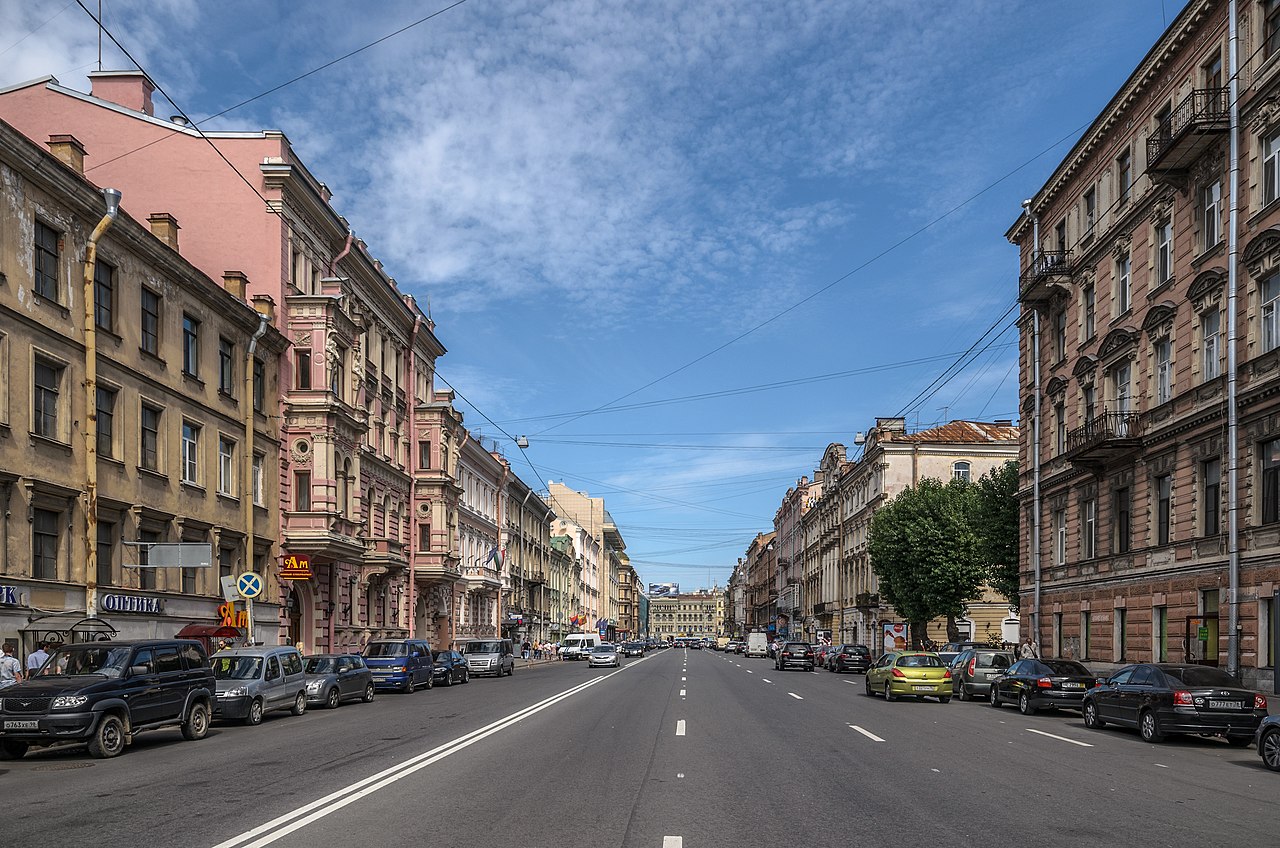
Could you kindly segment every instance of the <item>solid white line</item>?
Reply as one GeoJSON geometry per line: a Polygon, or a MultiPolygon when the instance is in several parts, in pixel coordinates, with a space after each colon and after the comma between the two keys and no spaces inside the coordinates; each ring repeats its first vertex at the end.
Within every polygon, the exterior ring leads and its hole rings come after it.
{"type": "Polygon", "coordinates": [[[559,693],[480,728],[365,778],[218,844],[213,848],[262,848],[373,793],[555,704],[649,659],[643,658],[637,662],[559,693]]]}
{"type": "Polygon", "coordinates": [[[858,726],[849,724],[849,727],[875,742],[884,743],[884,739],[858,726]]]}
{"type": "Polygon", "coordinates": [[[771,684],[772,682],[771,680],[762,678],[763,682],[764,682],[767,684],[771,684]]]}
{"type": "Polygon", "coordinates": [[[664,836],[662,848],[682,848],[682,837],[676,836],[664,836]]]}
{"type": "Polygon", "coordinates": [[[790,692],[788,692],[789,695],[794,698],[798,700],[804,700],[802,697],[794,693],[790,692]]]}
{"type": "Polygon", "coordinates": [[[1079,741],[1065,737],[1030,728],[1026,728],[1027,731],[1036,734],[1059,740],[1083,747],[1094,747],[1092,744],[1079,741]]]}
{"type": "Polygon", "coordinates": [[[677,721],[676,728],[676,736],[686,736],[686,721],[682,719],[677,721]]]}

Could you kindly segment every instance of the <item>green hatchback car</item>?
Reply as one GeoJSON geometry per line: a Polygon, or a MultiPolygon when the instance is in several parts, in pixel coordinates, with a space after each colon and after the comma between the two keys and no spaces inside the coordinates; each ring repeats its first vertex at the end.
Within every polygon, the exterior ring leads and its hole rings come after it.
{"type": "Polygon", "coordinates": [[[902,696],[935,697],[942,703],[948,703],[952,695],[952,678],[949,668],[938,655],[930,652],[898,651],[883,654],[865,675],[865,695],[870,696],[881,693],[887,701],[893,701],[902,696]]]}

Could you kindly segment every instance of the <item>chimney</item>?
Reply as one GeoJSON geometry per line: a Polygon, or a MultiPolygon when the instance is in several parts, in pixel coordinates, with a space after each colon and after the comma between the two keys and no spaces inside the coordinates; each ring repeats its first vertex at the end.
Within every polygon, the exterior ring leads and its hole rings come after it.
{"type": "Polygon", "coordinates": [[[270,322],[274,323],[275,319],[275,303],[273,299],[270,295],[262,294],[257,294],[252,297],[252,303],[256,311],[267,317],[270,322]]]}
{"type": "Polygon", "coordinates": [[[244,272],[237,270],[224,271],[223,277],[224,289],[239,300],[244,301],[247,287],[247,277],[244,272]]]}
{"type": "Polygon", "coordinates": [[[151,214],[148,218],[152,234],[161,240],[177,253],[179,251],[178,234],[179,226],[175,217],[167,212],[151,214]]]}
{"type": "Polygon", "coordinates": [[[84,175],[84,160],[86,153],[82,144],[75,136],[68,134],[55,134],[50,136],[47,144],[54,156],[80,174],[84,175]]]}
{"type": "Polygon", "coordinates": [[[89,74],[92,96],[149,116],[154,116],[152,97],[155,86],[140,69],[131,71],[97,71],[89,74]]]}

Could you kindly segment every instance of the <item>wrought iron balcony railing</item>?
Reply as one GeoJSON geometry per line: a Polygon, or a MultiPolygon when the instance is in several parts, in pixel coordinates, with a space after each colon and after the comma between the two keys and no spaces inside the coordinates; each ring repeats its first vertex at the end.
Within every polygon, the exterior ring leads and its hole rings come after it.
{"type": "Polygon", "coordinates": [[[1228,131],[1230,111],[1229,88],[1194,89],[1157,128],[1155,133],[1147,141],[1147,168],[1166,171],[1186,170],[1212,140],[1212,136],[1228,131]]]}

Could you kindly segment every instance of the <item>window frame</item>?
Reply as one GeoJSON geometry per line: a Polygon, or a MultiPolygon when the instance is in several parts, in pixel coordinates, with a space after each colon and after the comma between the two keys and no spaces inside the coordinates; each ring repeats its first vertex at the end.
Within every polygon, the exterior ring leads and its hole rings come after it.
{"type": "Polygon", "coordinates": [[[144,401],[140,405],[139,431],[140,435],[139,448],[139,468],[156,473],[163,473],[162,466],[163,449],[162,439],[164,412],[164,407],[144,401]],[[153,427],[148,427],[148,416],[153,416],[153,427]]]}
{"type": "Polygon", "coordinates": [[[312,355],[310,349],[295,348],[294,353],[294,384],[295,390],[308,391],[312,389],[312,355]]]}
{"type": "Polygon", "coordinates": [[[1262,525],[1280,522],[1280,437],[1261,443],[1259,447],[1259,478],[1261,482],[1260,515],[1262,525]]]}
{"type": "Polygon", "coordinates": [[[95,407],[96,417],[96,449],[99,457],[110,459],[118,459],[115,455],[115,431],[114,422],[119,394],[118,389],[112,386],[99,383],[96,387],[95,407]],[[109,397],[109,404],[104,406],[104,396],[109,397]]]}
{"type": "Polygon", "coordinates": [[[33,235],[33,292],[42,298],[59,305],[59,301],[62,232],[54,227],[37,218],[33,235]]]}
{"type": "Polygon", "coordinates": [[[1173,228],[1171,219],[1165,219],[1156,225],[1155,229],[1156,265],[1156,283],[1157,287],[1165,284],[1173,279],[1174,248],[1173,243],[1173,228]]]}
{"type": "Polygon", "coordinates": [[[31,383],[32,389],[31,432],[38,437],[60,442],[65,441],[62,434],[64,394],[62,387],[67,367],[65,363],[36,352],[33,357],[31,383]],[[42,368],[46,370],[52,375],[51,384],[39,383],[42,368]]]}
{"type": "Polygon", "coordinates": [[[1082,516],[1081,537],[1082,559],[1088,560],[1096,558],[1097,552],[1097,499],[1091,497],[1084,500],[1082,504],[1082,516]]]}
{"type": "Polygon", "coordinates": [[[1261,282],[1259,287],[1260,321],[1260,339],[1263,354],[1280,347],[1280,273],[1276,273],[1261,282]]]}
{"type": "Polygon", "coordinates": [[[114,334],[115,301],[116,297],[115,276],[116,270],[114,266],[100,258],[95,258],[93,287],[94,301],[94,323],[96,328],[114,334]]]}
{"type": "Polygon", "coordinates": [[[1131,199],[1133,185],[1132,170],[1132,151],[1127,147],[1116,157],[1117,173],[1117,205],[1123,205],[1131,199]]]}
{"type": "Polygon", "coordinates": [[[1201,353],[1201,381],[1205,382],[1218,378],[1222,373],[1222,361],[1221,324],[1222,312],[1219,307],[1215,306],[1205,310],[1200,315],[1201,353]],[[1214,326],[1211,333],[1209,328],[1210,318],[1214,326]]]}
{"type": "Polygon", "coordinates": [[[1116,317],[1129,312],[1132,308],[1132,254],[1126,253],[1116,260],[1116,289],[1115,296],[1117,308],[1116,317]]]}
{"type": "Polygon", "coordinates": [[[1215,536],[1221,534],[1221,458],[1213,457],[1200,462],[1201,516],[1201,531],[1203,536],[1215,536]]]}
{"type": "Polygon", "coordinates": [[[1153,345],[1153,349],[1155,388],[1155,405],[1161,405],[1168,402],[1173,398],[1174,378],[1173,370],[1174,362],[1173,342],[1171,338],[1165,337],[1156,340],[1153,345]]]}
{"type": "Polygon", "coordinates": [[[235,397],[235,352],[236,346],[234,340],[219,336],[219,366],[218,370],[219,378],[219,391],[229,397],[235,397]]]}
{"type": "Polygon", "coordinates": [[[182,423],[180,446],[180,473],[179,478],[181,482],[188,485],[200,486],[200,467],[199,456],[202,426],[198,423],[184,419],[182,423]]]}
{"type": "Polygon", "coordinates": [[[140,350],[153,356],[159,357],[160,353],[163,318],[163,298],[159,293],[143,285],[140,289],[140,323],[139,327],[140,337],[140,350]]]}
{"type": "Polygon", "coordinates": [[[235,469],[236,465],[235,458],[236,441],[225,435],[219,433],[218,450],[218,474],[217,493],[229,497],[235,497],[236,491],[235,469]]]}
{"type": "Polygon", "coordinates": [[[202,321],[189,313],[184,312],[182,324],[182,368],[184,375],[199,379],[200,366],[200,332],[202,321]]]}
{"type": "Polygon", "coordinates": [[[1221,243],[1222,235],[1221,217],[1222,209],[1222,183],[1220,179],[1202,187],[1201,198],[1201,243],[1202,251],[1207,252],[1221,243]]]}
{"type": "Polygon", "coordinates": [[[1092,283],[1082,289],[1082,307],[1083,315],[1082,320],[1084,340],[1088,341],[1094,338],[1096,334],[1096,288],[1092,283]]]}
{"type": "Polygon", "coordinates": [[[31,575],[33,579],[58,580],[58,562],[60,557],[62,536],[63,512],[35,504],[32,508],[31,539],[31,575]],[[46,546],[51,546],[50,552],[46,546]],[[43,526],[46,521],[48,526],[43,526]]]}
{"type": "Polygon", "coordinates": [[[1153,485],[1155,500],[1155,541],[1157,545],[1168,545],[1172,542],[1173,506],[1173,480],[1172,475],[1167,473],[1153,477],[1153,485]]]}
{"type": "Polygon", "coordinates": [[[963,480],[967,482],[971,481],[972,464],[964,460],[958,460],[952,463],[952,480],[963,480]]]}
{"type": "Polygon", "coordinates": [[[1124,554],[1130,552],[1132,544],[1132,489],[1127,486],[1116,487],[1112,492],[1112,552],[1116,554],[1124,554]]]}
{"type": "Polygon", "coordinates": [[[1280,127],[1272,130],[1262,141],[1262,205],[1266,206],[1280,198],[1280,127]]]}

